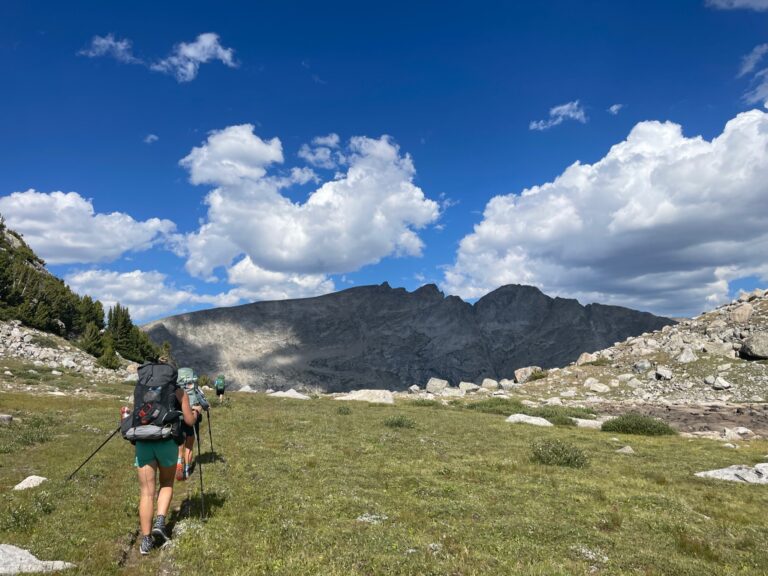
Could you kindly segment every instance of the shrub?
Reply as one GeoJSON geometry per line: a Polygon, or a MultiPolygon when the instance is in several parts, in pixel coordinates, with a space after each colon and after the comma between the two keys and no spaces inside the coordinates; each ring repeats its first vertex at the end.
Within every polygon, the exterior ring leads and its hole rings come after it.
{"type": "Polygon", "coordinates": [[[540,440],[531,444],[532,456],[532,460],[541,464],[550,465],[562,466],[574,468],[583,468],[588,466],[588,459],[584,451],[573,445],[557,440],[540,440]]]}
{"type": "Polygon", "coordinates": [[[403,415],[396,415],[387,418],[384,422],[385,425],[391,428],[414,428],[416,425],[415,421],[408,417],[403,415]]]}
{"type": "Polygon", "coordinates": [[[545,370],[536,370],[532,372],[527,381],[528,382],[534,381],[546,378],[548,376],[548,372],[545,370]]]}
{"type": "Polygon", "coordinates": [[[609,420],[603,423],[601,429],[607,432],[641,435],[652,436],[671,435],[675,435],[678,433],[666,423],[651,417],[642,415],[637,413],[628,413],[609,420]]]}
{"type": "Polygon", "coordinates": [[[342,405],[337,408],[337,413],[340,415],[350,415],[352,412],[350,406],[346,405],[342,405]]]}
{"type": "Polygon", "coordinates": [[[409,403],[414,406],[439,408],[443,406],[439,401],[423,398],[417,398],[409,403]]]}
{"type": "Polygon", "coordinates": [[[498,414],[506,416],[516,413],[524,412],[524,408],[519,401],[505,398],[494,397],[474,402],[468,403],[464,406],[469,409],[492,414],[498,414]]]}
{"type": "Polygon", "coordinates": [[[531,416],[535,416],[544,418],[555,424],[561,422],[565,425],[576,425],[570,418],[594,419],[595,415],[590,409],[578,407],[558,406],[544,406],[536,408],[523,408],[523,413],[531,416]],[[567,418],[568,422],[564,422],[567,418]]]}

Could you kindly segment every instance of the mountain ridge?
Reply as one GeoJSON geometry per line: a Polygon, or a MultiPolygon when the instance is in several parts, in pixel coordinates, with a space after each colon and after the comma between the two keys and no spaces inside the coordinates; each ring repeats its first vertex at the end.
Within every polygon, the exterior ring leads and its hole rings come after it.
{"type": "Polygon", "coordinates": [[[205,373],[226,373],[237,385],[279,389],[298,387],[310,390],[334,392],[363,388],[402,390],[413,384],[424,384],[431,376],[444,377],[453,383],[511,376],[516,368],[532,364],[548,367],[566,364],[586,350],[597,350],[629,336],[671,325],[674,321],[621,307],[592,304],[583,306],[574,299],[551,298],[533,286],[509,285],[498,288],[471,304],[455,296],[446,296],[432,283],[409,292],[403,288],[393,288],[386,282],[379,285],[360,286],[312,298],[251,303],[228,308],[217,308],[177,315],[151,322],[142,327],[156,343],[170,342],[178,361],[205,373]]]}

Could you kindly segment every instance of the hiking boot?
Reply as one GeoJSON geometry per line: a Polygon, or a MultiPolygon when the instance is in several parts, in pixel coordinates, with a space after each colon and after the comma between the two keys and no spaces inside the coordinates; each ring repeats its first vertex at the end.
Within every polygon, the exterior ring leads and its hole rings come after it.
{"type": "Polygon", "coordinates": [[[156,520],[153,528],[151,532],[152,538],[154,538],[154,543],[159,547],[163,546],[167,542],[170,540],[170,537],[166,527],[164,517],[159,516],[156,520]]]}
{"type": "Polygon", "coordinates": [[[177,460],[176,470],[176,474],[175,478],[177,481],[181,481],[186,480],[185,471],[185,466],[181,460],[179,460],[178,462],[177,460]]]}
{"type": "Polygon", "coordinates": [[[149,535],[142,536],[140,547],[140,555],[148,555],[151,551],[154,546],[154,542],[153,537],[149,535]]]}

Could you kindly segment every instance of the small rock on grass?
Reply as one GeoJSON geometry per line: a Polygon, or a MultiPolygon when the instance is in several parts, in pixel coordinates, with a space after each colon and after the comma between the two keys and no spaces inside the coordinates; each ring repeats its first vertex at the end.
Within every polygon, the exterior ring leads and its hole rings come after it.
{"type": "Polygon", "coordinates": [[[8,414],[0,414],[0,425],[8,425],[12,422],[13,418],[13,416],[8,414]]]}
{"type": "Polygon", "coordinates": [[[545,427],[550,427],[554,425],[547,420],[543,418],[525,415],[526,414],[513,414],[506,419],[506,422],[513,423],[521,423],[545,427]]]}
{"type": "Polygon", "coordinates": [[[33,475],[28,477],[24,480],[18,484],[14,486],[13,490],[23,490],[35,487],[48,480],[47,478],[40,476],[33,475]]]}
{"type": "Polygon", "coordinates": [[[617,453],[629,455],[635,454],[635,452],[632,448],[632,447],[628,445],[616,450],[617,453]]]}

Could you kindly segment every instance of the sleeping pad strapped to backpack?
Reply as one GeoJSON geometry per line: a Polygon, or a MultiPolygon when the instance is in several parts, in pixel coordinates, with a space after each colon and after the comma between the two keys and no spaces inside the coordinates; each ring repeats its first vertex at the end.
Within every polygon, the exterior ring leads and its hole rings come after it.
{"type": "Polygon", "coordinates": [[[134,443],[138,440],[144,441],[161,440],[172,438],[178,443],[184,442],[180,429],[180,419],[182,415],[176,395],[177,370],[169,364],[146,363],[138,367],[138,380],[134,392],[134,407],[130,416],[125,418],[121,424],[121,433],[124,438],[134,443]]]}

